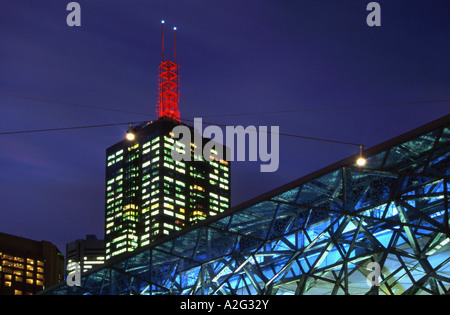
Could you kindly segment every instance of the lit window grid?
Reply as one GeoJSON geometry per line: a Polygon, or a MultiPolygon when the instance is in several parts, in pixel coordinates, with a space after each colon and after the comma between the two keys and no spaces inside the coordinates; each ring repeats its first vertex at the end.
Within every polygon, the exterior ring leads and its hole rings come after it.
{"type": "Polygon", "coordinates": [[[82,273],[86,272],[95,267],[104,264],[105,259],[105,255],[85,255],[80,261],[76,261],[73,259],[69,259],[67,263],[66,271],[67,275],[76,270],[76,264],[78,264],[82,273]]]}
{"type": "MultiPolygon", "coordinates": [[[[153,229],[148,233],[141,236],[141,246],[147,245],[149,236],[169,235],[171,230],[178,230],[187,223],[185,198],[177,198],[178,195],[182,196],[187,195],[185,180],[194,174],[188,171],[184,161],[174,161],[171,156],[174,140],[166,136],[160,138],[165,140],[161,142],[159,136],[142,144],[142,181],[141,185],[142,197],[142,222],[147,222],[150,218],[158,216],[170,222],[166,226],[153,229]],[[166,175],[162,183],[158,175],[162,163],[164,173],[168,170],[176,172],[175,178],[181,178],[181,180],[176,180],[166,175]],[[171,196],[172,200],[165,203],[160,200],[162,196],[148,200],[154,191],[162,190],[164,197],[171,196]],[[176,184],[176,192],[166,188],[171,184],[176,184]],[[159,203],[166,206],[159,207],[159,203]],[[155,210],[156,206],[160,208],[155,210]],[[162,185],[167,187],[160,187],[162,185]]],[[[208,215],[215,215],[226,210],[230,207],[229,194],[229,167],[228,162],[216,159],[209,162],[213,167],[213,178],[218,179],[217,183],[209,179],[211,185],[217,185],[214,189],[223,200],[210,200],[209,211],[192,209],[192,214],[188,220],[192,223],[205,219],[208,215]]],[[[123,178],[130,174],[122,174],[123,166],[115,178],[109,179],[106,193],[107,199],[106,234],[122,231],[123,225],[117,225],[116,221],[123,221],[121,199],[123,199],[123,178]]],[[[128,151],[137,150],[132,156],[123,158],[123,148],[111,156],[108,166],[125,161],[128,163],[133,161],[139,157],[139,144],[134,144],[128,151]]],[[[117,242],[113,256],[129,250],[129,246],[133,249],[137,246],[136,242],[130,241],[119,242],[114,240],[107,243],[107,248],[117,242]],[[127,250],[120,249],[123,245],[127,250]]],[[[134,221],[138,221],[139,213],[133,213],[134,221]]],[[[149,229],[145,224],[145,231],[149,229]]],[[[106,250],[111,254],[111,249],[106,250]]],[[[132,177],[138,177],[137,173],[132,177]]],[[[194,158],[194,151],[191,156],[194,158]]],[[[201,197],[208,198],[206,195],[201,197]]]]}
{"type": "MultiPolygon", "coordinates": [[[[107,186],[106,225],[105,235],[113,234],[110,241],[106,243],[107,258],[120,254],[124,252],[131,251],[138,247],[137,224],[139,220],[139,210],[133,211],[125,211],[127,207],[122,205],[125,198],[136,197],[136,192],[132,192],[139,190],[139,184],[131,188],[131,193],[125,196],[118,191],[123,189],[123,179],[128,180],[134,177],[139,178],[139,166],[135,164],[135,160],[139,160],[140,155],[139,150],[139,143],[137,143],[127,149],[128,153],[124,158],[115,159],[113,163],[109,162],[107,167],[111,167],[116,163],[123,161],[120,170],[127,168],[126,174],[120,174],[114,178],[109,178],[107,182],[107,186]],[[130,170],[131,163],[135,165],[130,170]],[[111,187],[116,181],[116,187],[111,187]],[[128,225],[123,223],[128,221],[128,225]]],[[[151,141],[142,145],[143,155],[147,154],[151,151],[151,147],[153,141],[153,149],[156,150],[158,146],[157,141],[159,137],[157,137],[151,141]]],[[[107,158],[111,160],[118,155],[122,154],[125,150],[122,149],[107,158]]],[[[146,167],[149,163],[145,162],[146,167]]]]}
{"type": "Polygon", "coordinates": [[[3,280],[2,286],[7,287],[15,288],[14,294],[19,295],[25,293],[30,293],[41,290],[44,286],[44,265],[45,267],[44,261],[33,258],[25,258],[0,252],[0,280],[3,280]],[[29,285],[33,285],[32,287],[24,286],[24,284],[29,285]]]}

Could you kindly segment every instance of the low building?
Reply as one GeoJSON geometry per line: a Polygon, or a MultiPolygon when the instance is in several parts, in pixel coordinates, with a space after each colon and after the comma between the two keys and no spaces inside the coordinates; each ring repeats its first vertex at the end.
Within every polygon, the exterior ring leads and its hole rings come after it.
{"type": "Polygon", "coordinates": [[[64,258],[62,254],[55,245],[47,241],[37,241],[4,233],[0,233],[0,295],[32,295],[62,281],[64,273],[64,258]]]}

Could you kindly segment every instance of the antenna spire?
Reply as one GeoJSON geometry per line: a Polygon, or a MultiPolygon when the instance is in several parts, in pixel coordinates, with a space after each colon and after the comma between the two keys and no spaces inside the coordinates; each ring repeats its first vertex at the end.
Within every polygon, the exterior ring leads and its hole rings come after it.
{"type": "Polygon", "coordinates": [[[173,28],[174,32],[174,60],[175,64],[177,62],[176,53],[176,32],[177,28],[176,26],[173,28]]]}
{"type": "Polygon", "coordinates": [[[163,20],[161,21],[162,29],[162,50],[161,61],[165,60],[164,59],[164,27],[165,21],[163,20]]]}

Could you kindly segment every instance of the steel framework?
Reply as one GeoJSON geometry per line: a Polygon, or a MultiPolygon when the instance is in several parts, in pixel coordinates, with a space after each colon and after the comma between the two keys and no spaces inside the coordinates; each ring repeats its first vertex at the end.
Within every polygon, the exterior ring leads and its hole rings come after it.
{"type": "Polygon", "coordinates": [[[160,69],[159,95],[158,110],[158,118],[167,117],[171,119],[179,121],[180,119],[180,113],[178,108],[179,98],[179,88],[178,65],[170,60],[166,60],[161,62],[160,69]]]}
{"type": "Polygon", "coordinates": [[[180,122],[180,113],[178,108],[179,100],[179,67],[176,61],[176,27],[174,27],[174,61],[164,60],[164,19],[162,22],[162,50],[161,61],[159,69],[159,93],[157,109],[157,114],[159,118],[165,117],[180,122]]]}
{"type": "Polygon", "coordinates": [[[92,294],[96,295],[139,294],[153,295],[162,294],[226,294],[272,295],[277,294],[384,294],[389,295],[450,294],[450,260],[449,205],[450,115],[366,151],[368,157],[366,167],[357,167],[352,157],[286,185],[202,223],[83,275],[81,285],[70,287],[63,283],[47,290],[42,294],[92,294]],[[367,267],[372,261],[380,265],[379,285],[371,285],[370,280],[374,280],[372,269],[367,267]]]}

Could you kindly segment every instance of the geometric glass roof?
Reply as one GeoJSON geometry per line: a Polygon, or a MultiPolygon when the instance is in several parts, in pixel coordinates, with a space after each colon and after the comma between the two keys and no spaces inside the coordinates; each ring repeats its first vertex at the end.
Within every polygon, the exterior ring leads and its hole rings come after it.
{"type": "Polygon", "coordinates": [[[61,283],[40,293],[52,295],[119,295],[123,294],[158,295],[176,294],[223,295],[235,294],[258,295],[310,294],[319,295],[342,294],[381,294],[385,295],[446,294],[450,293],[450,235],[449,224],[450,156],[450,114],[433,122],[366,150],[367,164],[361,168],[355,164],[355,155],[235,207],[225,212],[108,263],[83,275],[80,286],[71,286],[61,283]]]}

